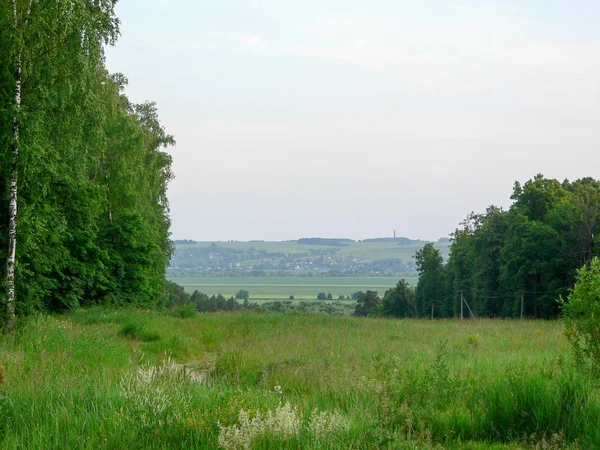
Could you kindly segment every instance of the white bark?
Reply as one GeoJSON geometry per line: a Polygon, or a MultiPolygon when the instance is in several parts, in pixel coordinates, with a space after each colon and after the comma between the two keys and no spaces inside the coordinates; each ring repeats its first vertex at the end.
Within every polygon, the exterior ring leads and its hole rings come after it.
{"type": "MultiPolygon", "coordinates": [[[[20,48],[17,54],[15,68],[15,107],[13,117],[13,137],[11,147],[10,192],[9,210],[8,241],[8,248],[6,266],[7,285],[6,294],[6,304],[8,315],[8,320],[7,324],[8,328],[12,327],[15,320],[15,269],[16,255],[18,188],[18,168],[20,131],[19,114],[22,98],[22,54],[20,48]]],[[[18,33],[18,17],[17,0],[12,0],[14,26],[18,33]]],[[[28,7],[27,18],[30,14],[32,1],[30,0],[28,7]]]]}

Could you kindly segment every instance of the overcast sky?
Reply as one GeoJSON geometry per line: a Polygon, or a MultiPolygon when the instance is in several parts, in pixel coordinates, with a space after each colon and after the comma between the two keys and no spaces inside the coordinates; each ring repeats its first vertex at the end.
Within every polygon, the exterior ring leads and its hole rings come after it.
{"type": "Polygon", "coordinates": [[[122,35],[115,48],[107,49],[107,67],[130,78],[127,93],[133,101],[155,100],[166,131],[175,136],[178,145],[171,150],[176,178],[169,188],[173,238],[204,240],[277,240],[316,236],[361,238],[396,235],[433,240],[451,233],[470,211],[482,212],[490,204],[508,207],[514,180],[524,182],[538,173],[557,179],[600,178],[600,3],[596,0],[481,0],[477,1],[419,0],[120,0],[117,8],[122,35]]]}

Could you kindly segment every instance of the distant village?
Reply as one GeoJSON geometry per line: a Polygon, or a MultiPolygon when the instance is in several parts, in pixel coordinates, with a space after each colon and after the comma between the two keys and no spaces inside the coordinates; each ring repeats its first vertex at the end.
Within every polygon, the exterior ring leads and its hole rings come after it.
{"type": "MultiPolygon", "coordinates": [[[[208,247],[202,247],[178,245],[167,272],[168,277],[205,276],[253,276],[257,277],[270,276],[387,276],[396,277],[416,275],[416,266],[414,261],[404,261],[398,258],[385,259],[367,262],[356,256],[336,255],[337,248],[326,248],[312,249],[304,253],[295,253],[269,252],[252,248],[245,250],[230,248],[214,244],[208,247]]],[[[177,244],[186,244],[181,241],[177,244]]]]}

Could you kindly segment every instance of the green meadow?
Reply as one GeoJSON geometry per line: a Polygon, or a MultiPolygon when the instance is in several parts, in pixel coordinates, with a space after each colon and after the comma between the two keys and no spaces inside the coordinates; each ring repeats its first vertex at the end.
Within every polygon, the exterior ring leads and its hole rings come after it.
{"type": "Polygon", "coordinates": [[[464,320],[409,320],[323,316],[298,313],[281,314],[262,312],[187,314],[186,319],[169,312],[94,308],[75,311],[68,315],[39,315],[22,320],[13,331],[0,336],[0,448],[67,448],[330,449],[399,449],[434,448],[501,449],[532,448],[600,448],[600,406],[598,381],[575,370],[561,321],[464,320]]]}
{"type": "MultiPolygon", "coordinates": [[[[191,293],[196,290],[211,295],[221,294],[226,297],[234,296],[241,288],[249,291],[251,301],[262,300],[287,300],[292,294],[296,300],[315,300],[319,292],[331,293],[335,300],[341,295],[348,296],[357,291],[375,290],[379,292],[382,297],[386,290],[395,286],[400,279],[393,277],[176,277],[171,280],[184,287],[187,292],[191,293]]],[[[417,278],[410,277],[406,279],[412,284],[416,284],[417,278]]]]}

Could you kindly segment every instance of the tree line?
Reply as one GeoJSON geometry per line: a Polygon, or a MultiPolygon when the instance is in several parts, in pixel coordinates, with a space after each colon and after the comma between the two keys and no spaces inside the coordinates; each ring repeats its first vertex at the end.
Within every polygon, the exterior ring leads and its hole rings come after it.
{"type": "Polygon", "coordinates": [[[513,202],[508,211],[491,205],[483,214],[471,213],[451,235],[452,241],[449,258],[445,263],[439,251],[431,242],[415,253],[415,259],[420,277],[415,291],[402,282],[379,299],[375,293],[366,293],[357,306],[356,315],[377,314],[416,317],[453,317],[473,315],[480,317],[514,317],[551,318],[560,315],[559,298],[567,298],[576,280],[577,271],[600,254],[600,182],[591,178],[561,182],[538,175],[523,185],[515,182],[511,198],[513,202]]]}
{"type": "Polygon", "coordinates": [[[105,303],[153,306],[163,295],[164,272],[171,254],[166,186],[171,178],[171,158],[165,151],[175,140],[161,127],[154,103],[134,104],[123,94],[127,81],[123,75],[107,73],[104,62],[104,46],[113,44],[119,35],[119,22],[114,12],[115,0],[67,0],[63,1],[9,0],[0,3],[0,257],[8,269],[0,277],[0,283],[6,287],[0,295],[0,322],[11,324],[16,316],[38,310],[64,310],[87,304],[105,303]]]}

